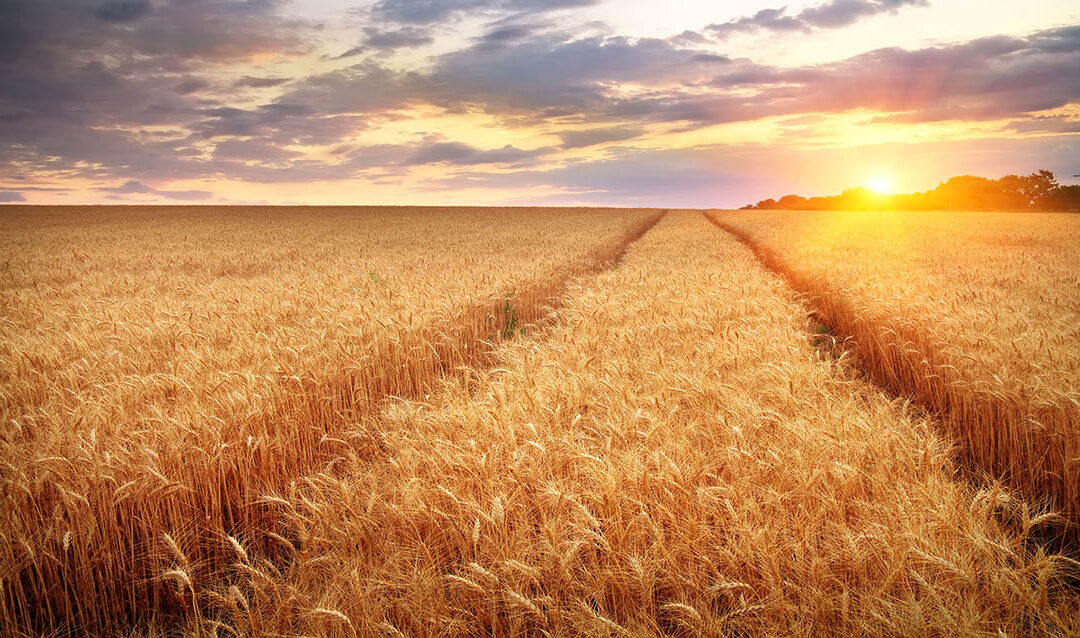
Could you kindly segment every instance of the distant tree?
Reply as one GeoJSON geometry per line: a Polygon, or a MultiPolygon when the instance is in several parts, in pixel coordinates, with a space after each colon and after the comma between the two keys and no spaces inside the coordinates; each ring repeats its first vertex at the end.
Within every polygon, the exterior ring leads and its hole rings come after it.
{"type": "Polygon", "coordinates": [[[1026,178],[1022,193],[1028,198],[1030,203],[1036,204],[1045,198],[1050,193],[1060,187],[1054,175],[1050,170],[1040,170],[1026,178]]]}
{"type": "Polygon", "coordinates": [[[767,210],[778,209],[805,210],[862,210],[885,209],[926,210],[936,209],[977,210],[1014,210],[1035,208],[1072,210],[1080,206],[1077,201],[1079,187],[1061,187],[1050,170],[1040,170],[1026,176],[1008,175],[996,180],[970,175],[952,177],[931,190],[921,193],[885,195],[863,188],[854,188],[843,191],[840,195],[806,198],[795,194],[782,196],[779,201],[770,198],[744,208],[767,210]]]}
{"type": "Polygon", "coordinates": [[[781,197],[776,203],[777,208],[785,210],[805,210],[807,201],[806,198],[792,194],[781,197]]]}
{"type": "Polygon", "coordinates": [[[1001,185],[1003,193],[1010,197],[1015,198],[1018,202],[1023,201],[1030,204],[1031,196],[1027,193],[1030,191],[1029,178],[1023,177],[1013,174],[1009,174],[996,181],[1001,185]]]}
{"type": "Polygon", "coordinates": [[[1059,186],[1050,191],[1040,202],[1040,207],[1049,210],[1074,211],[1080,211],[1080,185],[1068,185],[1066,186],[1059,186]]]}

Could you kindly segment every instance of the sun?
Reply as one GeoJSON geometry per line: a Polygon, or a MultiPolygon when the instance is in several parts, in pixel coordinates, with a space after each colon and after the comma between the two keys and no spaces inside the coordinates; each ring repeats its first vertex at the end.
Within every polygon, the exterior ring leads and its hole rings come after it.
{"type": "Polygon", "coordinates": [[[891,182],[887,177],[878,175],[871,178],[868,183],[868,187],[872,190],[880,194],[886,194],[890,192],[891,186],[891,182]]]}

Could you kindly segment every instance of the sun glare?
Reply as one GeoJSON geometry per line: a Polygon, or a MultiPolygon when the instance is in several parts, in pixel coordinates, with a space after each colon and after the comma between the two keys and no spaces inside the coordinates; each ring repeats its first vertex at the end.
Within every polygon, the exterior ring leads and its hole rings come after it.
{"type": "Polygon", "coordinates": [[[891,183],[889,179],[883,176],[876,176],[871,178],[868,184],[869,188],[874,191],[881,194],[887,194],[890,190],[891,183]]]}

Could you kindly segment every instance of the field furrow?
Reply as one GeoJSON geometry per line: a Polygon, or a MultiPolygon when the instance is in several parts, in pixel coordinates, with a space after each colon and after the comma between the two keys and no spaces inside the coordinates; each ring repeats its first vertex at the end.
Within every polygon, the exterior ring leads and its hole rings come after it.
{"type": "Polygon", "coordinates": [[[277,490],[367,441],[348,436],[386,396],[421,397],[459,365],[481,366],[493,344],[520,333],[545,315],[569,279],[606,267],[659,218],[659,212],[563,211],[297,211],[271,210],[262,218],[220,214],[176,219],[151,211],[116,219],[10,219],[4,278],[2,488],[7,505],[0,553],[5,629],[120,629],[135,619],[195,612],[183,584],[223,578],[233,555],[221,542],[229,534],[248,538],[267,521],[255,497],[277,490]],[[71,249],[71,259],[43,260],[71,249]],[[114,236],[119,221],[131,235],[114,236]],[[202,246],[203,257],[193,262],[194,246],[202,246]]]}
{"type": "Polygon", "coordinates": [[[1075,601],[1065,589],[1068,561],[1024,549],[1032,513],[999,489],[976,491],[956,479],[947,444],[923,421],[846,371],[845,361],[819,355],[808,332],[806,308],[782,281],[762,268],[747,248],[720,233],[699,213],[672,213],[631,248],[618,268],[583,278],[557,313],[558,322],[545,334],[499,344],[493,369],[464,374],[423,400],[392,402],[351,436],[364,443],[343,452],[340,462],[262,499],[281,547],[264,553],[243,538],[228,539],[236,578],[229,584],[195,581],[177,586],[202,612],[188,615],[189,631],[225,626],[243,635],[288,634],[335,635],[1059,635],[1078,630],[1075,601]]]}
{"type": "Polygon", "coordinates": [[[1080,519],[1080,364],[1075,345],[1080,342],[1080,266],[1072,247],[1080,236],[1080,221],[1066,215],[1038,214],[1029,215],[882,213],[730,213],[712,213],[713,221],[751,247],[763,263],[808,296],[821,319],[841,336],[850,337],[864,368],[877,383],[926,407],[947,428],[949,437],[960,446],[958,458],[975,470],[975,478],[1000,479],[1023,496],[1033,508],[1051,508],[1062,517],[1048,520],[1046,533],[1075,540],[1080,519]]]}

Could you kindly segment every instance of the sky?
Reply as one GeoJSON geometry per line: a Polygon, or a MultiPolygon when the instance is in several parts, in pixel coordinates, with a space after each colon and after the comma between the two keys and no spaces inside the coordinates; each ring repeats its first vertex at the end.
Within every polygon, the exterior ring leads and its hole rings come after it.
{"type": "Polygon", "coordinates": [[[48,0],[0,0],[0,202],[59,204],[155,203],[242,204],[590,205],[678,207],[732,207],[789,193],[824,195],[871,183],[898,192],[923,191],[956,174],[992,176],[1051,169],[1062,183],[1079,183],[1080,163],[1080,3],[1051,0],[726,0],[48,0]]]}

